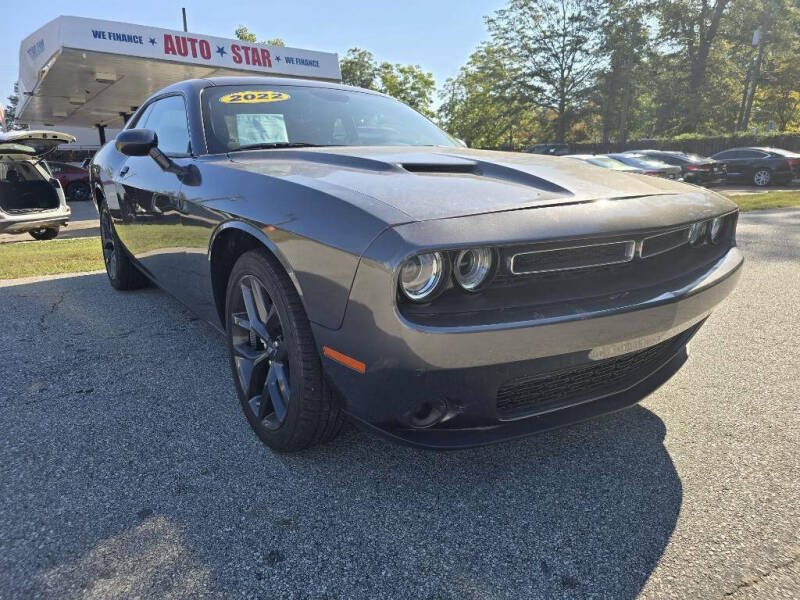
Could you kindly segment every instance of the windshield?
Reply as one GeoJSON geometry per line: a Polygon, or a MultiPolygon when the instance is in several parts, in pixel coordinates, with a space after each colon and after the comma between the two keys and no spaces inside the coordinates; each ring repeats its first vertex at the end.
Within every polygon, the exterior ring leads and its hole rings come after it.
{"type": "Polygon", "coordinates": [[[361,92],[327,88],[265,85],[207,87],[202,94],[203,114],[209,153],[220,153],[258,147],[327,146],[458,146],[457,141],[442,131],[430,121],[404,104],[390,98],[361,92]]]}

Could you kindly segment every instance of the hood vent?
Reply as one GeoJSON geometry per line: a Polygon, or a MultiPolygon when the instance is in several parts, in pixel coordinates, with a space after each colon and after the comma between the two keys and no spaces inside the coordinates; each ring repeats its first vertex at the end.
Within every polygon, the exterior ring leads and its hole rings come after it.
{"type": "Polygon", "coordinates": [[[407,171],[414,173],[447,174],[481,174],[474,163],[458,163],[454,164],[438,163],[401,163],[401,167],[407,171]]]}

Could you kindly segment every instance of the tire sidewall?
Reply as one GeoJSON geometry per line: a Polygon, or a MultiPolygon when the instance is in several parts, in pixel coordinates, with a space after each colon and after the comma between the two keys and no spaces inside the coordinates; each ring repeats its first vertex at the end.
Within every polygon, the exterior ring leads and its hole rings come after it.
{"type": "Polygon", "coordinates": [[[101,233],[101,244],[104,244],[102,233],[102,223],[103,219],[109,219],[109,224],[114,246],[114,255],[112,260],[114,264],[114,275],[109,270],[109,265],[104,261],[104,266],[109,280],[114,287],[119,289],[121,285],[120,280],[120,244],[115,232],[108,207],[104,199],[100,207],[101,233]]]}
{"type": "Polygon", "coordinates": [[[57,237],[58,233],[60,232],[60,228],[56,227],[49,227],[37,230],[34,230],[29,232],[32,238],[38,241],[46,241],[51,240],[57,237]]]}
{"type": "Polygon", "coordinates": [[[231,273],[226,291],[225,314],[225,327],[230,366],[238,396],[244,413],[252,429],[264,443],[276,450],[283,450],[290,442],[300,414],[299,408],[304,399],[302,395],[304,391],[303,380],[308,376],[300,359],[299,342],[297,331],[298,324],[288,306],[287,299],[281,289],[275,267],[269,263],[265,253],[248,252],[237,261],[231,273]],[[236,367],[233,349],[232,322],[232,305],[235,300],[242,278],[249,275],[256,277],[265,288],[270,298],[275,305],[280,319],[287,350],[290,375],[290,391],[291,397],[284,422],[277,429],[270,429],[264,426],[251,411],[246,391],[242,387],[236,367]]]}

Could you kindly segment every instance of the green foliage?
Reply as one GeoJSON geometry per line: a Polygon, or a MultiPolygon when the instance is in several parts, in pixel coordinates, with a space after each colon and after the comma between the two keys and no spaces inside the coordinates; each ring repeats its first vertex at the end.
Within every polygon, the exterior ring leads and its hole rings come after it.
{"type": "Polygon", "coordinates": [[[270,40],[257,41],[256,35],[249,30],[246,26],[240,25],[235,31],[236,38],[243,41],[264,45],[281,47],[285,47],[285,42],[279,38],[268,39],[270,40]]]}
{"type": "Polygon", "coordinates": [[[18,83],[15,83],[13,93],[7,97],[8,101],[5,107],[6,131],[18,130],[23,129],[27,129],[28,125],[22,125],[16,121],[16,112],[19,101],[18,83]]]}
{"type": "Polygon", "coordinates": [[[439,121],[453,134],[477,146],[493,148],[519,148],[529,143],[559,141],[590,142],[593,147],[618,148],[635,139],[723,140],[744,129],[748,134],[800,130],[800,2],[796,0],[508,0],[506,7],[487,17],[490,39],[477,48],[455,78],[448,80],[440,91],[439,121]],[[753,46],[753,32],[760,28],[760,44],[753,46]]]}
{"type": "Polygon", "coordinates": [[[348,85],[369,89],[377,90],[378,65],[372,53],[366,50],[355,47],[348,50],[347,54],[340,59],[340,66],[342,77],[342,82],[348,85]]]}
{"type": "Polygon", "coordinates": [[[432,106],[435,83],[432,73],[423,71],[419,65],[404,65],[385,62],[378,64],[371,52],[356,47],[350,49],[340,61],[343,83],[381,92],[400,100],[425,115],[433,116],[432,106]]]}
{"type": "Polygon", "coordinates": [[[599,46],[596,23],[599,13],[598,5],[592,0],[510,0],[506,7],[496,12],[487,22],[493,45],[506,48],[515,61],[514,76],[509,82],[509,93],[515,96],[517,101],[529,103],[554,114],[556,141],[562,142],[570,125],[581,112],[591,89],[597,64],[597,50],[599,46]]]}

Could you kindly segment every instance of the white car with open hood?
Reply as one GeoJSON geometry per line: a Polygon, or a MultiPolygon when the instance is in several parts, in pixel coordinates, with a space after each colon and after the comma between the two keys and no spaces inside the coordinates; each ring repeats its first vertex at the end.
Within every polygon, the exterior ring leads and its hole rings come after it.
{"type": "Polygon", "coordinates": [[[71,211],[66,203],[65,194],[58,180],[53,177],[43,157],[61,144],[74,142],[75,138],[68,134],[50,131],[15,131],[0,135],[0,233],[29,233],[37,240],[53,239],[68,222],[71,211]]]}

